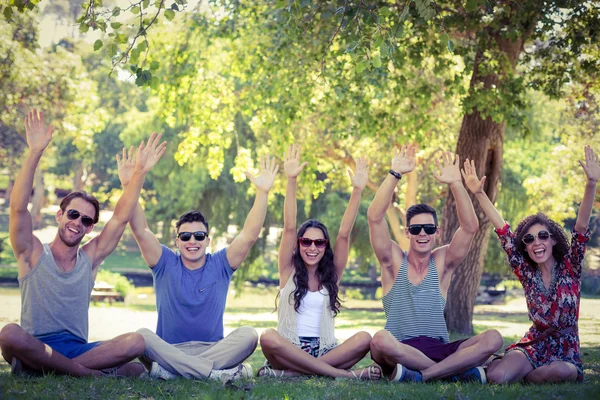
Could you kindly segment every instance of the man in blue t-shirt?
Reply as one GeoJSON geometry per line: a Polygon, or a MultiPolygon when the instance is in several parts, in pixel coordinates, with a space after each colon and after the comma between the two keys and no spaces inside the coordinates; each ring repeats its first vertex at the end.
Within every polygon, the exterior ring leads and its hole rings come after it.
{"type": "MultiPolygon", "coordinates": [[[[145,339],[146,347],[143,360],[149,368],[151,377],[166,379],[182,376],[189,379],[196,378],[232,379],[252,375],[252,368],[247,364],[241,364],[256,348],[258,337],[256,331],[250,327],[240,327],[224,338],[223,331],[223,317],[230,280],[233,274],[241,264],[258,238],[266,215],[268,196],[279,168],[274,159],[268,156],[260,160],[261,170],[258,176],[244,172],[257,189],[255,201],[240,233],[228,247],[211,254],[206,252],[210,243],[208,222],[199,211],[191,211],[183,214],[177,222],[176,252],[161,244],[149,229],[142,209],[139,203],[130,222],[131,227],[144,259],[152,270],[157,303],[158,321],[156,333],[144,328],[138,331],[145,339]]],[[[128,171],[120,170],[119,175],[124,186],[129,182],[128,171]]]]}

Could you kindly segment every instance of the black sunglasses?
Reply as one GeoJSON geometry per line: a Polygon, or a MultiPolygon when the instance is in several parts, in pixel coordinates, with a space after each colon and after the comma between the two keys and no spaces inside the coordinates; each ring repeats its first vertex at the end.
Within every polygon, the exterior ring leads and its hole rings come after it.
{"type": "Polygon", "coordinates": [[[315,240],[308,238],[302,237],[298,239],[301,246],[304,247],[309,247],[314,243],[316,248],[323,248],[327,246],[328,240],[326,239],[315,239],[315,240]]]}
{"type": "Polygon", "coordinates": [[[75,220],[79,218],[81,215],[81,222],[84,227],[88,227],[93,226],[94,222],[92,218],[88,216],[86,216],[74,209],[71,209],[67,211],[67,218],[70,220],[75,220]]]}
{"type": "Polygon", "coordinates": [[[527,245],[531,244],[535,241],[536,237],[542,242],[544,242],[548,240],[552,235],[552,234],[545,230],[540,230],[537,235],[535,235],[528,233],[523,236],[522,241],[527,245]]]}
{"type": "Polygon", "coordinates": [[[413,224],[408,226],[409,234],[416,235],[420,234],[422,228],[423,230],[424,228],[425,233],[429,235],[430,235],[434,234],[437,230],[437,226],[434,224],[413,224]]]}
{"type": "Polygon", "coordinates": [[[195,240],[198,241],[203,241],[208,237],[208,233],[203,231],[198,231],[196,232],[182,232],[178,233],[177,237],[182,241],[186,242],[190,240],[193,234],[195,240]]]}

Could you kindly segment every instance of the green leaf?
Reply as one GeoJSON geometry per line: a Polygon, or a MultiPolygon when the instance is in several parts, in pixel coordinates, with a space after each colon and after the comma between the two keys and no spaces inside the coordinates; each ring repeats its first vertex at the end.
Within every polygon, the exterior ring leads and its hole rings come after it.
{"type": "Polygon", "coordinates": [[[143,0],[143,8],[145,9],[149,7],[150,0],[143,0]]]}
{"type": "Polygon", "coordinates": [[[448,50],[452,53],[453,53],[455,47],[453,42],[452,40],[448,40],[447,45],[448,50]]]}
{"type": "Polygon", "coordinates": [[[357,41],[352,43],[347,47],[346,51],[346,53],[353,52],[359,44],[361,42],[357,41]]]}
{"type": "Polygon", "coordinates": [[[103,43],[102,40],[99,39],[94,42],[94,51],[98,51],[99,49],[103,47],[103,43]]]}
{"type": "Polygon", "coordinates": [[[387,56],[389,51],[389,47],[384,41],[381,45],[379,49],[380,51],[380,56],[383,57],[387,56]]]}
{"type": "Polygon", "coordinates": [[[119,16],[121,11],[121,8],[120,7],[116,7],[113,9],[112,16],[119,16]]]}
{"type": "Polygon", "coordinates": [[[167,20],[172,21],[175,16],[175,12],[172,10],[165,10],[164,14],[167,20]]]}
{"type": "Polygon", "coordinates": [[[139,6],[135,6],[131,8],[131,12],[134,14],[139,14],[141,10],[139,6]]]}
{"type": "Polygon", "coordinates": [[[174,3],[169,7],[174,11],[179,11],[179,8],[177,4],[175,3],[174,3]]]}
{"type": "Polygon", "coordinates": [[[472,12],[476,10],[479,4],[480,3],[476,0],[466,0],[465,9],[468,12],[472,12]]]}
{"type": "Polygon", "coordinates": [[[151,79],[150,86],[152,89],[156,90],[159,88],[160,82],[159,78],[157,76],[153,76],[151,79]]]}
{"type": "Polygon", "coordinates": [[[116,29],[120,28],[122,25],[122,23],[118,22],[115,22],[111,23],[111,28],[116,29]]]}
{"type": "Polygon", "coordinates": [[[79,31],[82,33],[88,32],[89,30],[89,25],[86,23],[81,23],[79,27],[79,31]]]}
{"type": "Polygon", "coordinates": [[[362,61],[356,65],[356,72],[358,73],[362,73],[369,65],[369,61],[367,60],[363,60],[365,61],[362,61]]]}
{"type": "Polygon", "coordinates": [[[150,64],[150,70],[155,71],[159,69],[160,65],[161,64],[157,61],[152,61],[150,64]]]}
{"type": "Polygon", "coordinates": [[[147,50],[148,46],[148,42],[149,41],[145,40],[138,44],[137,49],[141,52],[147,50]]]}
{"type": "Polygon", "coordinates": [[[8,6],[4,8],[3,13],[4,16],[9,22],[12,18],[12,13],[13,15],[12,7],[8,6]]]}
{"type": "Polygon", "coordinates": [[[114,43],[110,43],[112,44],[107,45],[106,49],[108,57],[113,57],[117,54],[118,48],[116,44],[114,43]]]}
{"type": "Polygon", "coordinates": [[[372,57],[372,62],[374,67],[379,68],[382,66],[382,61],[380,55],[376,54],[372,57]]]}

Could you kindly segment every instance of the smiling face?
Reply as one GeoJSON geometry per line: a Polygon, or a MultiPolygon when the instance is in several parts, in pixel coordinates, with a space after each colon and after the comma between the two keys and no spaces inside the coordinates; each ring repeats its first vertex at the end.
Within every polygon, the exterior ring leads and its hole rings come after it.
{"type": "Polygon", "coordinates": [[[82,223],[81,216],[74,220],[70,220],[67,215],[70,210],[76,210],[83,216],[87,216],[93,218],[95,214],[95,208],[92,204],[81,198],[73,198],[64,211],[63,210],[59,210],[56,215],[56,220],[59,225],[59,229],[58,231],[60,240],[68,247],[73,247],[78,246],[86,234],[90,233],[93,229],[93,225],[86,228],[82,223]]]}
{"type": "MultiPolygon", "coordinates": [[[[325,254],[327,247],[317,248],[314,242],[308,247],[305,247],[298,243],[298,251],[304,263],[307,267],[312,266],[317,266],[325,254]]],[[[302,237],[314,240],[319,239],[326,239],[326,237],[321,229],[313,227],[309,227],[303,234],[302,237]]]]}
{"type": "Polygon", "coordinates": [[[546,240],[540,240],[539,235],[540,231],[545,231],[550,232],[550,229],[546,226],[539,223],[535,223],[527,229],[527,234],[532,234],[536,239],[530,244],[525,244],[525,249],[532,261],[539,265],[546,264],[546,263],[554,265],[553,246],[557,243],[552,235],[546,240]]]}
{"type": "MultiPolygon", "coordinates": [[[[197,241],[193,234],[189,241],[183,241],[178,238],[176,240],[176,245],[184,261],[188,261],[192,263],[198,262],[204,258],[206,254],[206,250],[210,242],[210,238],[208,237],[201,241],[197,241]]],[[[181,224],[178,230],[178,234],[182,232],[196,232],[200,231],[207,232],[207,228],[204,223],[195,221],[197,222],[188,222],[181,224]]]]}
{"type": "MultiPolygon", "coordinates": [[[[440,231],[436,229],[435,233],[430,235],[426,234],[424,229],[421,229],[419,233],[415,235],[411,234],[407,228],[405,228],[405,233],[410,242],[410,249],[415,252],[424,254],[429,253],[433,250],[435,244],[435,240],[440,231]]],[[[432,224],[436,224],[433,215],[429,213],[416,214],[411,219],[409,225],[432,224]]]]}

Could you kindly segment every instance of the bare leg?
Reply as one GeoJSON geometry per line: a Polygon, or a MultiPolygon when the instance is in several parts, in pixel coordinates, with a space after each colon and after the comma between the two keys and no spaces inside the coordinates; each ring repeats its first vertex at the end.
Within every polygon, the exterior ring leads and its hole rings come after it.
{"type": "Polygon", "coordinates": [[[502,359],[491,362],[487,370],[487,378],[490,383],[502,384],[507,383],[512,383],[520,381],[532,371],[534,370],[526,355],[520,351],[509,351],[502,359]]]}
{"type": "Polygon", "coordinates": [[[98,369],[112,368],[118,366],[124,366],[117,371],[117,375],[132,376],[138,376],[145,371],[140,364],[140,368],[122,365],[143,354],[145,346],[144,340],[141,334],[137,333],[127,333],[110,340],[101,342],[98,346],[88,351],[73,359],[73,361],[89,368],[98,369]]]}
{"type": "MultiPolygon", "coordinates": [[[[343,369],[334,367],[321,359],[324,357],[315,358],[302,350],[284,338],[275,329],[268,329],[261,335],[260,342],[263,353],[274,369],[281,370],[291,370],[301,374],[326,376],[335,377],[353,377],[352,373],[343,369]]],[[[337,358],[335,355],[331,358],[337,358]]]]}
{"type": "Polygon", "coordinates": [[[500,349],[503,343],[502,337],[498,331],[494,330],[488,330],[461,343],[456,352],[452,354],[443,360],[421,371],[424,381],[452,376],[482,364],[488,359],[490,355],[500,349]]]}
{"type": "Polygon", "coordinates": [[[383,369],[384,375],[390,376],[397,364],[400,363],[410,369],[420,371],[435,365],[435,362],[426,356],[420,351],[412,347],[399,342],[390,332],[383,330],[377,332],[374,336],[370,348],[372,359],[380,365],[383,369]]]}
{"type": "Polygon", "coordinates": [[[50,372],[75,376],[101,376],[100,371],[96,371],[62,355],[32,336],[17,324],[8,324],[0,331],[0,345],[4,359],[10,364],[13,357],[19,359],[24,366],[33,371],[50,372]]]}
{"type": "Polygon", "coordinates": [[[365,355],[369,352],[371,339],[370,333],[364,332],[359,332],[352,336],[341,344],[326,354],[320,357],[321,360],[336,368],[349,369],[365,357],[365,355]]]}
{"type": "Polygon", "coordinates": [[[545,383],[573,382],[577,380],[578,372],[574,364],[564,361],[555,361],[549,364],[539,367],[528,373],[525,377],[525,381],[538,384],[545,383]]]}

